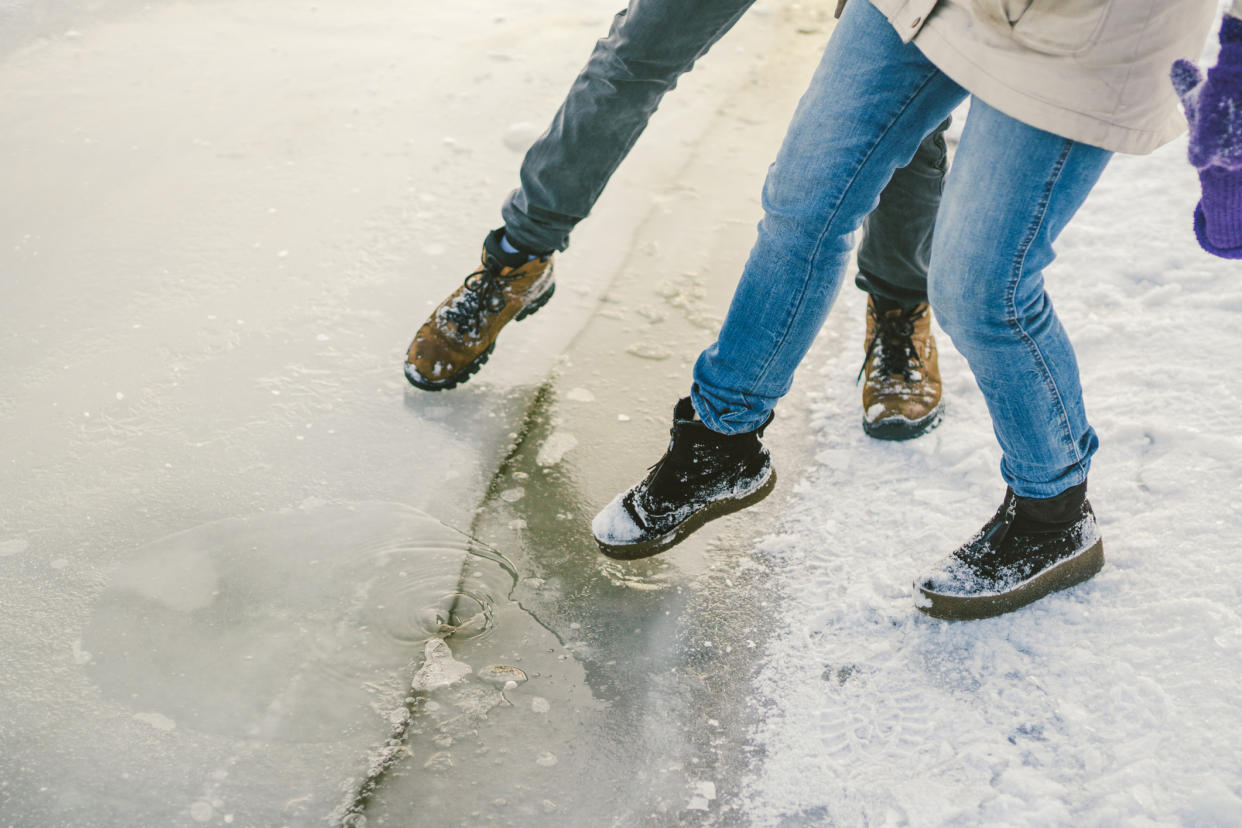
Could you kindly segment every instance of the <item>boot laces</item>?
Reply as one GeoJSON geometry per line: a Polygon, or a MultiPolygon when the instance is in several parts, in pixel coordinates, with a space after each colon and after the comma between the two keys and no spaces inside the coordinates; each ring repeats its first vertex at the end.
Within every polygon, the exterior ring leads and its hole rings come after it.
{"type": "Polygon", "coordinates": [[[924,368],[923,360],[913,342],[914,324],[928,312],[925,304],[912,309],[899,312],[878,313],[874,306],[868,307],[875,324],[874,333],[869,343],[857,379],[861,380],[868,362],[878,349],[878,369],[883,376],[901,376],[907,381],[911,381],[915,370],[922,372],[924,368]]]}
{"type": "Polygon", "coordinates": [[[500,265],[490,258],[481,267],[467,276],[463,283],[466,289],[444,312],[444,316],[455,323],[459,330],[471,334],[478,335],[485,315],[498,313],[507,303],[503,293],[503,282],[506,281],[500,272],[500,265]]]}

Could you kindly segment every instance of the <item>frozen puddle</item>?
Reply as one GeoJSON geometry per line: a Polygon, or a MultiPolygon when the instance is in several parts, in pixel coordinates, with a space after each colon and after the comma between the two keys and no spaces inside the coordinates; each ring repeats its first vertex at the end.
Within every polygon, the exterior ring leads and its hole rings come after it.
{"type": "Polygon", "coordinates": [[[486,703],[506,703],[525,674],[508,662],[464,664],[444,642],[485,641],[494,635],[498,608],[509,606],[516,582],[513,566],[497,552],[413,508],[398,504],[309,501],[299,508],[221,520],[156,540],[126,555],[124,564],[110,572],[69,655],[91,710],[76,729],[79,739],[38,749],[48,763],[55,757],[63,789],[18,786],[7,806],[16,815],[79,814],[88,801],[98,824],[319,824],[360,807],[390,761],[403,752],[415,697],[460,692],[465,684],[486,703]]]}
{"type": "Polygon", "coordinates": [[[399,703],[410,680],[409,664],[420,657],[429,638],[484,635],[489,630],[494,602],[512,589],[513,579],[507,562],[426,515],[393,503],[329,504],[208,524],[151,543],[119,570],[99,600],[82,647],[93,655],[88,669],[104,692],[147,715],[205,732],[266,741],[318,742],[339,739],[344,733],[373,731],[377,715],[399,703]]]}

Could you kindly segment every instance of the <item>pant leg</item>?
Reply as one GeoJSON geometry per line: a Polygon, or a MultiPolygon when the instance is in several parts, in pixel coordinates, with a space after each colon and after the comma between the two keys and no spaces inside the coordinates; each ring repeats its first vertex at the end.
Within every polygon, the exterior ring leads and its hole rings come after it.
{"type": "Polygon", "coordinates": [[[1086,198],[1112,153],[1027,126],[974,99],[946,186],[933,241],[929,280],[930,301],[939,322],[968,362],[987,403],[1002,452],[1001,475],[1019,496],[1049,498],[1085,481],[1098,438],[1087,421],[1074,351],[1044,288],[1043,270],[1054,260],[1053,242],[1086,198]]]}
{"type": "Polygon", "coordinates": [[[927,301],[927,275],[934,227],[948,165],[948,156],[944,133],[952,121],[948,117],[924,139],[911,162],[896,172],[880,197],[879,204],[864,222],[862,239],[857,254],[859,271],[854,283],[861,289],[879,298],[890,300],[907,309],[927,301]]]}
{"type": "Polygon", "coordinates": [[[646,126],[664,94],[674,88],[679,77],[738,21],[755,0],[631,0],[629,8],[617,14],[608,37],[599,41],[546,132],[528,149],[520,173],[521,187],[512,193],[501,210],[511,240],[532,251],[565,250],[571,229],[588,214],[610,178],[646,126]]]}
{"type": "Polygon", "coordinates": [[[913,44],[903,44],[885,18],[868,2],[848,2],[808,90],[800,102],[775,163],[769,171],[762,195],[765,215],[717,341],[701,354],[695,366],[692,396],[697,413],[711,429],[730,435],[756,429],[790,387],[795,369],[808,350],[839,290],[856,231],[897,169],[909,164],[922,140],[965,96],[966,92],[936,69],[913,44]]]}

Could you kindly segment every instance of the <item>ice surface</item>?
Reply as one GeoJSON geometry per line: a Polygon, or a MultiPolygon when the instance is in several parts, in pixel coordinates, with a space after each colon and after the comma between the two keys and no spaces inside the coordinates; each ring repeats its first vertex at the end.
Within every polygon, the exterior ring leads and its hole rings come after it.
{"type": "MultiPolygon", "coordinates": [[[[618,273],[652,208],[651,192],[665,188],[713,135],[715,160],[739,122],[720,106],[754,85],[763,61],[726,62],[661,105],[660,128],[638,147],[573,243],[586,268],[561,259],[564,289],[533,321],[513,326],[481,374],[449,394],[409,391],[396,366],[422,317],[478,263],[478,245],[516,179],[516,155],[501,143],[504,124],[544,123],[617,8],[613,2],[510,5],[504,22],[476,2],[422,8],[388,0],[354,6],[105,1],[6,5],[0,19],[0,180],[0,265],[6,279],[0,420],[8,436],[0,466],[1,672],[0,734],[0,809],[7,825],[219,824],[318,825],[403,747],[384,748],[393,731],[459,717],[489,735],[488,704],[533,724],[510,743],[530,746],[521,768],[567,778],[566,767],[592,767],[580,723],[597,713],[579,658],[632,662],[642,654],[631,631],[612,642],[587,623],[564,642],[507,599],[513,580],[500,564],[462,570],[473,550],[447,526],[468,530],[539,389],[618,273]],[[470,675],[409,710],[405,700],[428,638],[496,650],[462,663],[537,666],[530,681],[504,691],[470,675]],[[546,749],[560,758],[551,770],[534,761],[546,749]]],[[[566,490],[501,505],[526,511],[503,520],[504,535],[549,535],[545,517],[575,533],[540,550],[575,565],[527,571],[521,600],[572,608],[566,577],[617,591],[616,629],[660,628],[632,617],[651,596],[677,596],[674,589],[639,590],[647,575],[596,571],[587,525],[602,497],[566,490]]],[[[471,786],[498,781],[461,733],[446,748],[410,732],[410,771],[430,766],[471,786]]],[[[587,420],[553,466],[529,465],[531,480],[560,479],[582,461],[600,424],[587,420]]],[[[754,219],[746,197],[737,195],[728,224],[690,208],[701,234],[754,219]]],[[[641,392],[618,400],[600,392],[605,423],[647,406],[641,392]]],[[[573,821],[572,789],[558,789],[529,803],[573,821]]],[[[653,735],[624,758],[640,768],[649,743],[674,754],[682,738],[653,735]]],[[[651,304],[650,284],[668,275],[646,260],[643,277],[623,280],[651,304]]],[[[590,744],[604,746],[624,727],[602,713],[590,744]]],[[[763,96],[792,108],[798,90],[784,81],[763,96]]],[[[620,359],[632,337],[609,333],[596,342],[620,359]]],[[[752,29],[733,43],[776,44],[779,34],[752,29]]],[[[745,187],[724,185],[733,194],[757,191],[764,158],[745,187]]],[[[578,374],[571,387],[595,389],[601,378],[578,374]]],[[[756,145],[775,148],[779,118],[756,145]]],[[[653,649],[672,652],[673,622],[653,649]]],[[[693,181],[722,180],[704,167],[693,181]]],[[[656,793],[633,807],[657,809],[656,793]]],[[[428,799],[424,789],[396,807],[428,799]]]]}

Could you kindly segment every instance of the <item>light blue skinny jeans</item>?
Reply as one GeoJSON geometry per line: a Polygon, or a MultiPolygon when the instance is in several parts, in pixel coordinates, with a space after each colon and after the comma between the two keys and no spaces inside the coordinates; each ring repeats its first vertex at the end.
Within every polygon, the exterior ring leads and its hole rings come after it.
{"type": "MultiPolygon", "coordinates": [[[[795,369],[808,351],[840,289],[854,235],[896,170],[909,163],[920,143],[969,93],[937,69],[913,44],[903,44],[885,18],[867,0],[852,0],[833,34],[809,88],[802,99],[763,189],[764,218],[717,341],[701,354],[694,368],[693,402],[700,417],[715,431],[732,435],[756,429],[790,387],[795,369]]],[[[1098,440],[1086,419],[1075,353],[1044,289],[1043,272],[1054,258],[1053,242],[1086,198],[1112,153],[1028,126],[974,98],[935,221],[927,290],[936,319],[968,362],[987,403],[1002,452],[1001,474],[1018,496],[1047,498],[1085,481],[1098,440]]]]}

